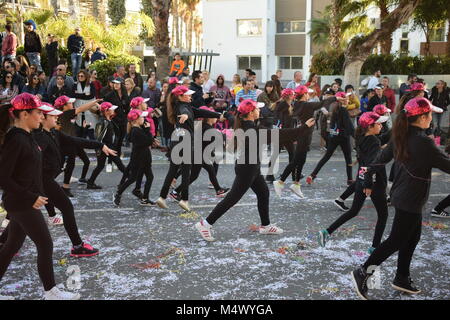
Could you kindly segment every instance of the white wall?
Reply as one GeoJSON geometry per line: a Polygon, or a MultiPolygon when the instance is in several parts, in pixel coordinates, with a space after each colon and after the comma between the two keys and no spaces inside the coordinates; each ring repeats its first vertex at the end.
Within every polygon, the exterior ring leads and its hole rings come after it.
{"type": "Polygon", "coordinates": [[[204,49],[209,49],[221,55],[213,58],[211,74],[213,80],[221,73],[225,75],[226,80],[231,80],[233,75],[237,72],[237,55],[250,55],[261,56],[262,62],[262,70],[257,72],[259,82],[266,81],[268,54],[268,50],[272,50],[267,42],[267,18],[269,13],[267,9],[267,0],[203,0],[203,45],[204,49]],[[237,19],[262,19],[262,35],[257,37],[237,37],[237,19]]]}

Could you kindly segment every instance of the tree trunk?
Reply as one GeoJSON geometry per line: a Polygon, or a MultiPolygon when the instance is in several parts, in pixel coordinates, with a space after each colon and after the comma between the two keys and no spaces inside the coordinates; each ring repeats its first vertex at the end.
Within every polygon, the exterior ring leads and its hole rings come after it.
{"type": "Polygon", "coordinates": [[[58,16],[59,10],[58,5],[58,1],[56,0],[51,0],[51,4],[53,8],[55,16],[58,16]]]}
{"type": "Polygon", "coordinates": [[[372,49],[380,41],[390,34],[408,20],[411,16],[421,0],[401,0],[396,9],[391,12],[381,23],[381,28],[373,31],[368,35],[362,38],[361,37],[353,38],[350,42],[345,52],[344,75],[344,84],[353,84],[355,88],[359,88],[360,84],[359,77],[362,66],[365,61],[370,54],[372,49]]]}
{"type": "MultiPolygon", "coordinates": [[[[391,53],[392,43],[392,33],[387,35],[380,41],[381,47],[381,53],[384,54],[389,54],[391,53]]],[[[382,22],[386,17],[387,17],[389,13],[386,0],[381,0],[380,2],[379,0],[380,18],[382,22]]]]}
{"type": "Polygon", "coordinates": [[[177,49],[178,48],[180,47],[179,22],[179,14],[178,7],[179,3],[177,2],[180,0],[173,0],[172,11],[172,15],[174,23],[174,30],[175,34],[174,39],[174,45],[177,49]]]}
{"type": "Polygon", "coordinates": [[[425,33],[426,41],[424,45],[424,56],[429,56],[430,54],[430,36],[429,31],[425,33]]]}
{"type": "Polygon", "coordinates": [[[188,17],[187,25],[187,47],[189,52],[191,52],[192,47],[192,43],[193,25],[193,13],[191,10],[188,17]]]}
{"type": "MultiPolygon", "coordinates": [[[[448,20],[448,31],[447,35],[446,50],[447,55],[449,55],[450,57],[450,17],[448,20]]],[[[449,11],[450,13],[450,10],[449,11]]]]}
{"type": "Polygon", "coordinates": [[[155,25],[154,42],[154,53],[155,51],[157,65],[156,74],[157,79],[161,80],[168,75],[169,71],[169,61],[170,49],[169,45],[170,41],[168,26],[169,14],[172,0],[150,0],[153,8],[153,20],[155,25]]]}
{"type": "Polygon", "coordinates": [[[341,32],[340,22],[338,17],[339,13],[339,9],[338,0],[333,0],[331,5],[330,18],[331,22],[330,27],[330,32],[329,39],[331,48],[335,49],[339,49],[340,46],[341,32]]]}

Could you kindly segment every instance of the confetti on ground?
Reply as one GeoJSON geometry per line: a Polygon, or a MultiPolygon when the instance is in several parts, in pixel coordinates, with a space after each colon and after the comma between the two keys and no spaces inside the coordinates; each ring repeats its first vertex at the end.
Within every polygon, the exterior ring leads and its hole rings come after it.
{"type": "Polygon", "coordinates": [[[184,212],[179,215],[178,217],[185,219],[192,220],[198,220],[202,217],[199,214],[193,211],[187,211],[189,212],[184,212]]]}
{"type": "Polygon", "coordinates": [[[258,226],[254,224],[253,224],[249,226],[248,229],[253,232],[258,232],[259,230],[259,226],[258,226]]]}
{"type": "Polygon", "coordinates": [[[158,269],[161,267],[161,263],[158,261],[151,260],[148,262],[144,263],[140,263],[131,265],[131,266],[142,270],[147,269],[158,269]]]}
{"type": "Polygon", "coordinates": [[[439,230],[448,229],[448,226],[446,224],[433,222],[431,221],[427,221],[429,222],[422,222],[422,225],[425,226],[429,226],[435,229],[439,230]]]}
{"type": "Polygon", "coordinates": [[[244,253],[248,251],[240,248],[238,248],[233,249],[237,252],[244,253]]]}
{"type": "Polygon", "coordinates": [[[61,259],[57,261],[58,266],[66,266],[67,264],[67,259],[61,259]]]}

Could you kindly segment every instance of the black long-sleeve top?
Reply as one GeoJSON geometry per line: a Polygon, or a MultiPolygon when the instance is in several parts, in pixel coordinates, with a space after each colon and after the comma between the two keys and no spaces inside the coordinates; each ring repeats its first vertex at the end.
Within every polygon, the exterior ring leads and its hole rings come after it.
{"type": "MultiPolygon", "coordinates": [[[[357,178],[360,183],[364,186],[365,176],[365,172],[367,171],[367,167],[372,164],[375,159],[382,152],[381,145],[381,140],[374,135],[364,136],[356,137],[356,145],[357,157],[359,165],[357,178]]],[[[373,174],[375,174],[375,180],[374,187],[379,188],[386,188],[387,182],[387,177],[386,173],[385,166],[379,166],[373,174]]]]}
{"type": "Polygon", "coordinates": [[[293,118],[290,114],[289,110],[290,106],[286,101],[282,100],[276,104],[275,111],[275,115],[276,119],[280,122],[280,127],[283,128],[293,128],[294,126],[294,122],[293,118]]]}
{"type": "Polygon", "coordinates": [[[127,120],[126,121],[126,116],[130,110],[129,109],[128,98],[125,90],[122,91],[122,97],[119,97],[118,93],[115,90],[110,92],[104,97],[104,101],[110,102],[114,105],[118,106],[119,107],[115,110],[116,114],[114,120],[117,124],[118,123],[126,124],[127,120]]]}
{"type": "Polygon", "coordinates": [[[14,127],[6,134],[0,159],[0,184],[4,191],[3,198],[4,208],[11,212],[31,209],[38,197],[44,195],[42,180],[42,153],[38,144],[31,133],[16,127],[14,127]]]}
{"type": "MultiPolygon", "coordinates": [[[[92,83],[89,84],[90,88],[90,94],[88,95],[84,93],[81,93],[77,92],[77,83],[74,83],[72,90],[73,92],[73,97],[77,99],[86,100],[91,100],[96,98],[96,89],[94,84],[92,83]]],[[[82,87],[84,90],[83,84],[82,87]]]]}
{"type": "Polygon", "coordinates": [[[336,134],[341,137],[349,137],[354,135],[354,127],[349,115],[347,108],[343,106],[338,105],[335,110],[332,111],[330,122],[330,135],[332,131],[339,134],[336,134]]]}
{"type": "Polygon", "coordinates": [[[373,108],[377,105],[382,104],[386,106],[387,108],[387,100],[386,96],[382,95],[381,99],[378,95],[374,95],[368,102],[367,109],[367,111],[373,111],[373,108]]]}
{"type": "Polygon", "coordinates": [[[119,137],[120,129],[118,126],[114,121],[106,119],[107,118],[102,117],[99,121],[98,125],[102,124],[103,121],[103,123],[104,129],[101,134],[102,135],[100,138],[100,142],[104,144],[109,148],[114,148],[115,143],[115,139],[118,135],[119,137]]]}
{"type": "Polygon", "coordinates": [[[132,147],[130,161],[134,167],[141,167],[150,164],[152,159],[151,154],[150,147],[153,143],[154,139],[148,128],[142,127],[132,127],[130,133],[130,142],[132,143],[132,147]]]}
{"type": "Polygon", "coordinates": [[[78,146],[79,147],[89,149],[101,149],[104,145],[97,141],[69,136],[60,131],[52,129],[50,132],[43,129],[33,130],[33,135],[36,141],[42,150],[43,160],[43,176],[46,177],[56,178],[61,173],[64,160],[62,156],[62,145],[65,148],[78,146]]]}
{"type": "MultiPolygon", "coordinates": [[[[429,196],[432,168],[437,168],[447,173],[450,173],[450,158],[439,149],[436,146],[433,140],[428,137],[423,129],[411,125],[408,129],[408,147],[409,157],[407,161],[403,162],[395,161],[395,174],[393,184],[390,192],[391,202],[394,207],[408,212],[421,214],[429,196]]],[[[365,184],[369,189],[372,184],[372,173],[389,162],[394,158],[394,153],[395,147],[392,140],[387,146],[377,157],[369,167],[366,175],[365,184]]]]}
{"type": "Polygon", "coordinates": [[[202,106],[206,106],[210,104],[213,100],[212,96],[206,99],[203,98],[204,93],[202,87],[194,82],[191,82],[189,89],[195,91],[195,92],[192,96],[192,106],[196,108],[198,108],[202,106]]]}

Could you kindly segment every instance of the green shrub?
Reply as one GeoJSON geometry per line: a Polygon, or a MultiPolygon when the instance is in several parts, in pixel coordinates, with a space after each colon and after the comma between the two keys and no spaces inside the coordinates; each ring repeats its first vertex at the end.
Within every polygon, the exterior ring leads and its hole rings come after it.
{"type": "Polygon", "coordinates": [[[130,55],[121,55],[119,56],[108,56],[108,58],[104,60],[98,60],[93,63],[90,67],[91,70],[96,70],[98,79],[103,85],[107,85],[107,78],[115,73],[117,66],[121,65],[125,66],[132,63],[137,64],[141,63],[141,59],[138,57],[130,55]]]}
{"type": "Polygon", "coordinates": [[[312,72],[321,75],[340,75],[343,71],[343,67],[345,59],[343,51],[339,50],[331,50],[327,51],[322,51],[317,54],[313,56],[311,64],[310,72],[312,72]]]}

